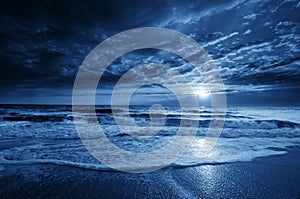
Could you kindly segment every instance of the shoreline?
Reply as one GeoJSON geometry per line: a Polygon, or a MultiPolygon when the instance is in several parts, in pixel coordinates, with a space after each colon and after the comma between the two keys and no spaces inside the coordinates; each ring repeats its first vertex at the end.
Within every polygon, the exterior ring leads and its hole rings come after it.
{"type": "Polygon", "coordinates": [[[44,164],[22,165],[3,165],[4,169],[0,173],[0,198],[17,198],[21,197],[48,198],[70,197],[75,198],[186,198],[253,198],[257,197],[262,198],[300,198],[300,192],[298,188],[300,185],[300,150],[298,147],[288,148],[286,154],[255,158],[254,160],[246,162],[239,162],[219,164],[212,164],[190,167],[176,168],[168,167],[154,172],[141,174],[134,174],[119,172],[95,171],[67,166],[44,164]]]}

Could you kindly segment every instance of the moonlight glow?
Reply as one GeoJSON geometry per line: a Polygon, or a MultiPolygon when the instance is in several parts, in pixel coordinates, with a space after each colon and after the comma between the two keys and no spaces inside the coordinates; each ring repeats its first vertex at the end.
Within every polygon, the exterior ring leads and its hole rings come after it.
{"type": "Polygon", "coordinates": [[[210,96],[210,93],[206,90],[202,88],[199,89],[198,88],[195,92],[194,90],[195,95],[196,95],[202,98],[205,98],[210,96]]]}

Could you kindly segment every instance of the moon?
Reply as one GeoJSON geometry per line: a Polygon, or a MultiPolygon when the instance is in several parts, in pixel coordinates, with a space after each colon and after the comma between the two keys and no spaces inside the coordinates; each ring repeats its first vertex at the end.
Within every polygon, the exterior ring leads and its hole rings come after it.
{"type": "Polygon", "coordinates": [[[194,91],[195,95],[196,95],[202,98],[206,98],[210,96],[210,93],[206,90],[201,88],[199,89],[198,89],[194,91]]]}

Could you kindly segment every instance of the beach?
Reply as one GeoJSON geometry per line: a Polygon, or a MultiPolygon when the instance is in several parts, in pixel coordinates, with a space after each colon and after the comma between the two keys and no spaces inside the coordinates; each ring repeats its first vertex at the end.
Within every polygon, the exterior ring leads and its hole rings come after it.
{"type": "Polygon", "coordinates": [[[253,198],[300,198],[300,10],[300,0],[248,1],[235,0],[225,1],[116,1],[50,1],[18,1],[3,1],[1,7],[1,39],[0,155],[0,199],[23,198],[81,198],[136,199],[253,198]]]}
{"type": "Polygon", "coordinates": [[[300,193],[299,189],[300,183],[300,147],[293,147],[288,149],[286,154],[257,158],[251,161],[219,164],[205,164],[200,166],[175,168],[173,167],[168,167],[154,172],[141,174],[134,174],[115,171],[109,171],[109,172],[50,164],[14,165],[5,165],[0,173],[0,197],[3,198],[110,198],[300,198],[300,193]]]}
{"type": "MultiPolygon", "coordinates": [[[[206,108],[202,108],[197,113],[192,111],[181,113],[175,108],[169,108],[169,113],[166,117],[166,126],[156,134],[152,136],[136,138],[127,134],[115,124],[111,111],[108,107],[97,107],[97,116],[101,126],[112,143],[122,149],[138,154],[152,153],[154,149],[161,149],[170,143],[177,131],[180,119],[197,116],[199,123],[197,134],[192,142],[177,160],[155,171],[158,162],[174,155],[172,150],[167,154],[162,153],[158,156],[148,156],[147,163],[143,162],[131,165],[122,154],[112,153],[109,145],[104,145],[104,139],[93,138],[99,146],[103,146],[100,157],[135,172],[144,171],[140,173],[128,173],[109,167],[100,159],[95,158],[84,146],[75,128],[72,118],[71,106],[33,106],[15,105],[1,107],[0,132],[0,198],[172,198],[299,198],[300,174],[300,137],[298,113],[300,109],[295,107],[233,107],[228,109],[224,126],[222,133],[212,151],[205,158],[201,157],[199,152],[205,139],[205,134],[211,112],[206,108]],[[147,172],[147,168],[155,168],[153,172],[147,172]]],[[[147,107],[134,107],[131,111],[136,122],[146,126],[149,122],[147,107]]],[[[125,114],[120,106],[118,114],[125,114]]],[[[90,117],[88,111],[83,119],[90,117]]],[[[129,124],[126,128],[135,129],[129,124]]],[[[181,140],[187,135],[181,135],[181,140]]],[[[87,128],[93,128],[90,124],[87,128]]]]}

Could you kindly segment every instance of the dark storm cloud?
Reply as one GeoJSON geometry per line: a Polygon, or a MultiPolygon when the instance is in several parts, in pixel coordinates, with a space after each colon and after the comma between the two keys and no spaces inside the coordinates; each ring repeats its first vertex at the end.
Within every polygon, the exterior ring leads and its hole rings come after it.
{"type": "MultiPolygon", "coordinates": [[[[122,31],[137,27],[154,26],[175,29],[188,35],[200,43],[212,56],[220,70],[229,93],[241,92],[241,88],[245,91],[279,89],[298,88],[300,84],[300,24],[299,20],[300,6],[298,1],[191,1],[114,1],[110,0],[78,1],[12,1],[1,2],[0,21],[0,65],[1,69],[0,78],[1,91],[12,96],[22,90],[29,90],[38,89],[46,93],[47,89],[71,89],[78,69],[83,60],[90,50],[102,41],[112,35],[122,31]]],[[[195,82],[203,81],[186,62],[173,55],[160,53],[153,51],[146,52],[137,52],[116,60],[102,79],[106,86],[117,80],[119,76],[130,68],[139,64],[152,62],[161,63],[177,68],[180,72],[184,73],[195,82]]]]}

